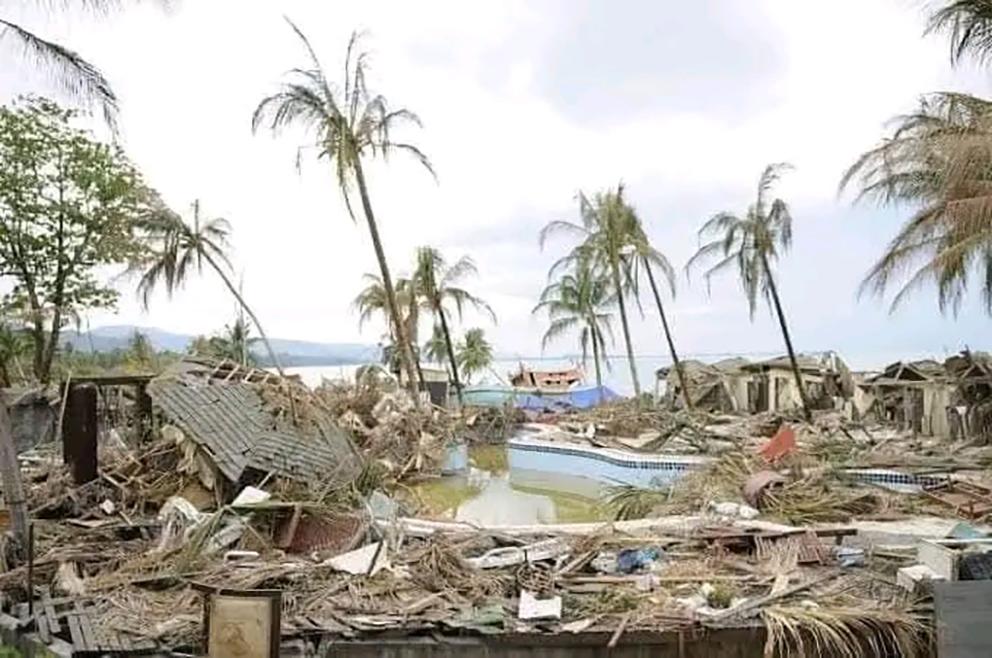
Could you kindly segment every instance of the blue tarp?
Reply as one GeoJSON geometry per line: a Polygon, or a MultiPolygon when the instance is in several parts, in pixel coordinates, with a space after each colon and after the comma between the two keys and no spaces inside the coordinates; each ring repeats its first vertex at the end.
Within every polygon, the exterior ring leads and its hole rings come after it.
{"type": "Polygon", "coordinates": [[[515,407],[524,409],[539,410],[587,409],[606,402],[618,399],[620,396],[606,386],[571,390],[566,392],[546,394],[523,394],[513,397],[513,403],[515,407]]]}

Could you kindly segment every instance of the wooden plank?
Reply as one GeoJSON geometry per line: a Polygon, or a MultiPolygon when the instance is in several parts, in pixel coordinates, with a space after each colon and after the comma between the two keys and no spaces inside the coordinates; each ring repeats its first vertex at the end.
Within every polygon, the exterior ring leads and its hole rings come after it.
{"type": "Polygon", "coordinates": [[[47,619],[47,614],[43,611],[41,611],[36,614],[37,629],[40,639],[46,644],[50,643],[52,638],[47,619]]]}
{"type": "Polygon", "coordinates": [[[62,630],[58,620],[58,616],[55,611],[55,603],[47,592],[42,595],[42,604],[45,614],[47,617],[52,633],[57,634],[62,632],[62,630]]]}
{"type": "Polygon", "coordinates": [[[90,622],[90,618],[88,613],[77,600],[75,607],[76,611],[75,615],[77,618],[87,646],[91,650],[98,650],[99,648],[96,635],[90,622]]]}
{"type": "Polygon", "coordinates": [[[74,651],[87,651],[86,640],[81,630],[78,618],[74,612],[66,613],[66,620],[69,626],[70,636],[74,651]]]}
{"type": "Polygon", "coordinates": [[[992,617],[992,581],[958,581],[954,582],[933,582],[937,625],[938,655],[942,658],[972,658],[978,656],[992,656],[992,626],[989,622],[992,617]]]}

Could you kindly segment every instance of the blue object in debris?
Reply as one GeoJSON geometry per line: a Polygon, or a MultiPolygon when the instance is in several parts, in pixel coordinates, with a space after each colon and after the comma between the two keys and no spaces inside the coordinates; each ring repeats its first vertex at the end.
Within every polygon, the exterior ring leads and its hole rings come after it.
{"type": "Polygon", "coordinates": [[[453,475],[463,473],[467,471],[469,458],[467,444],[463,442],[454,442],[448,444],[445,448],[445,459],[442,465],[441,470],[442,475],[453,475]]]}
{"type": "Polygon", "coordinates": [[[620,396],[606,386],[600,386],[549,393],[529,393],[516,396],[513,400],[514,406],[524,409],[539,410],[550,410],[585,409],[618,399],[620,396]]]}
{"type": "Polygon", "coordinates": [[[645,548],[643,549],[625,549],[620,551],[617,555],[617,567],[619,572],[626,574],[637,572],[649,567],[656,562],[662,557],[663,553],[659,548],[645,548]]]}

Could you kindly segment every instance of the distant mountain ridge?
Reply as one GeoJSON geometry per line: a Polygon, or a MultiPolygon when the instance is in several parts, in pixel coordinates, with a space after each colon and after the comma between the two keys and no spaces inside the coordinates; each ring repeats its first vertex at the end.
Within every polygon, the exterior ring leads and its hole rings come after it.
{"type": "MultiPolygon", "coordinates": [[[[81,332],[70,330],[62,331],[61,345],[71,344],[74,350],[85,352],[109,352],[119,349],[126,349],[133,334],[137,331],[146,336],[156,351],[184,352],[195,336],[171,332],[154,327],[142,327],[131,325],[112,325],[81,332]]],[[[380,348],[375,345],[355,343],[323,343],[286,339],[271,339],[272,346],[284,367],[319,366],[365,363],[379,360],[380,348]]],[[[264,346],[256,343],[252,349],[261,362],[267,361],[264,346]]]]}

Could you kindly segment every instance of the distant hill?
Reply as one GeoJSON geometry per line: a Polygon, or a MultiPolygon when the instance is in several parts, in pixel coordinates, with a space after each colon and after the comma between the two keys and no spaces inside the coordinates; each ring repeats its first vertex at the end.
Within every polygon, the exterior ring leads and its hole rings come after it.
{"type": "MultiPolygon", "coordinates": [[[[108,352],[118,349],[125,349],[135,331],[139,331],[147,337],[156,351],[184,352],[194,336],[170,332],[154,327],[139,327],[131,325],[116,325],[95,328],[88,332],[62,331],[61,340],[62,345],[71,344],[75,350],[85,352],[108,352]]],[[[379,360],[379,346],[356,343],[322,343],[285,339],[271,339],[272,347],[285,367],[334,365],[364,363],[379,360]]],[[[263,364],[267,361],[264,345],[256,344],[252,350],[263,364]]]]}

